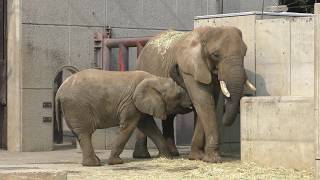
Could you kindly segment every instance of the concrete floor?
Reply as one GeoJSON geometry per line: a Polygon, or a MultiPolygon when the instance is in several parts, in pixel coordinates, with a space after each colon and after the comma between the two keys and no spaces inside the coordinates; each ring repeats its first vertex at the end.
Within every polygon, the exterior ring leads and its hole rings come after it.
{"type": "MultiPolygon", "coordinates": [[[[275,169],[265,168],[254,163],[242,163],[238,156],[230,155],[223,156],[224,163],[218,164],[210,164],[199,161],[191,161],[186,158],[189,151],[189,147],[178,147],[182,157],[173,159],[155,158],[144,160],[132,159],[132,150],[125,150],[121,155],[125,162],[124,164],[111,166],[107,165],[106,161],[110,152],[108,151],[95,151],[105,165],[98,167],[84,167],[80,164],[81,160],[81,152],[76,149],[64,149],[47,152],[30,152],[16,153],[4,151],[0,151],[0,180],[40,179],[55,180],[59,180],[70,179],[74,180],[95,179],[181,179],[271,179],[312,179],[312,173],[308,171],[298,171],[289,169],[279,168],[275,169]]],[[[153,149],[149,152],[154,157],[158,154],[158,150],[153,149]]]]}

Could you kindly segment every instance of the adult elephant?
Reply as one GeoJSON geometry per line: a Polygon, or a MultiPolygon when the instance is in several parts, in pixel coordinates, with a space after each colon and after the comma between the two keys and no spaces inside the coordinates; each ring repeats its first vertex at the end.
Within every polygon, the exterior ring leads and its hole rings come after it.
{"type": "MultiPolygon", "coordinates": [[[[239,111],[240,99],[242,96],[245,83],[253,89],[255,88],[247,79],[244,67],[244,58],[247,48],[242,38],[242,34],[240,30],[234,27],[199,27],[190,32],[167,31],[158,35],[149,41],[142,51],[138,59],[136,67],[137,70],[143,70],[158,76],[171,77],[180,85],[186,89],[190,97],[197,116],[197,122],[191,146],[191,152],[188,159],[202,160],[206,162],[221,162],[219,151],[219,136],[217,120],[215,108],[220,90],[221,90],[226,99],[225,108],[225,112],[223,116],[223,125],[230,126],[235,120],[236,116],[239,111]],[[176,66],[178,73],[169,73],[173,66],[176,66]],[[173,77],[173,74],[179,74],[181,77],[173,77]]],[[[168,144],[173,155],[179,155],[174,142],[173,127],[173,115],[167,121],[163,121],[163,134],[168,144]]],[[[134,155],[137,158],[149,157],[146,144],[146,136],[138,132],[134,155]]]]}

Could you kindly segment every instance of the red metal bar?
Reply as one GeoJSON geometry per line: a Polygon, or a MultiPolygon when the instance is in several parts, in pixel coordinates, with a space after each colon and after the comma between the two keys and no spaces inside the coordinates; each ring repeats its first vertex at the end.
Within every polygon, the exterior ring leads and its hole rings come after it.
{"type": "Polygon", "coordinates": [[[119,44],[119,54],[118,58],[119,70],[122,71],[127,71],[129,69],[129,65],[128,60],[129,60],[128,51],[128,47],[127,47],[123,44],[119,44]]]}
{"type": "Polygon", "coordinates": [[[149,41],[151,37],[144,37],[140,38],[126,38],[110,39],[105,39],[105,45],[110,48],[119,48],[119,44],[122,44],[127,47],[136,47],[139,42],[143,47],[148,41],[149,41]]]}

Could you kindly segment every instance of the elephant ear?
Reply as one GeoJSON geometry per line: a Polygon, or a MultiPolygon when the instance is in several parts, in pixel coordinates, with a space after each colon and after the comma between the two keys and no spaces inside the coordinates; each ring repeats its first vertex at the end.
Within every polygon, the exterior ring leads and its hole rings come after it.
{"type": "Polygon", "coordinates": [[[180,73],[179,70],[179,68],[177,64],[176,64],[172,66],[169,72],[170,77],[180,86],[185,89],[186,89],[186,88],[183,78],[180,73]]]}
{"type": "Polygon", "coordinates": [[[203,50],[202,49],[202,44],[199,35],[195,32],[191,32],[186,38],[184,42],[184,44],[181,44],[178,61],[179,66],[183,72],[187,74],[191,74],[194,78],[195,80],[205,84],[210,84],[212,80],[211,74],[209,70],[208,66],[202,54],[203,50]]]}
{"type": "Polygon", "coordinates": [[[136,88],[133,96],[133,100],[135,105],[138,110],[142,112],[153,116],[160,119],[165,120],[166,118],[166,106],[165,102],[162,97],[161,89],[161,85],[158,78],[147,78],[149,79],[145,79],[138,84],[136,88]]]}

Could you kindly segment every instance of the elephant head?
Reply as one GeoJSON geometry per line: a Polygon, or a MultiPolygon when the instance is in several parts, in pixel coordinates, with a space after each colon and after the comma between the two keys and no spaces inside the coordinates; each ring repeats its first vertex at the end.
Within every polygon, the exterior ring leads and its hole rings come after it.
{"type": "Polygon", "coordinates": [[[134,103],[137,109],[142,112],[153,116],[160,119],[165,120],[168,114],[179,113],[185,109],[189,109],[191,105],[190,99],[186,91],[174,82],[171,78],[166,78],[154,77],[145,79],[138,84],[135,90],[133,97],[134,103]]]}
{"type": "Polygon", "coordinates": [[[255,89],[254,87],[247,79],[244,66],[244,57],[246,53],[247,47],[242,38],[242,34],[240,30],[234,27],[220,27],[216,28],[212,27],[200,27],[187,34],[183,40],[177,48],[177,63],[181,72],[191,75],[196,82],[208,85],[210,84],[215,80],[219,80],[221,89],[227,100],[225,106],[225,113],[223,117],[223,125],[230,126],[234,122],[240,106],[240,98],[242,97],[244,85],[247,84],[251,89],[255,89]]]}

